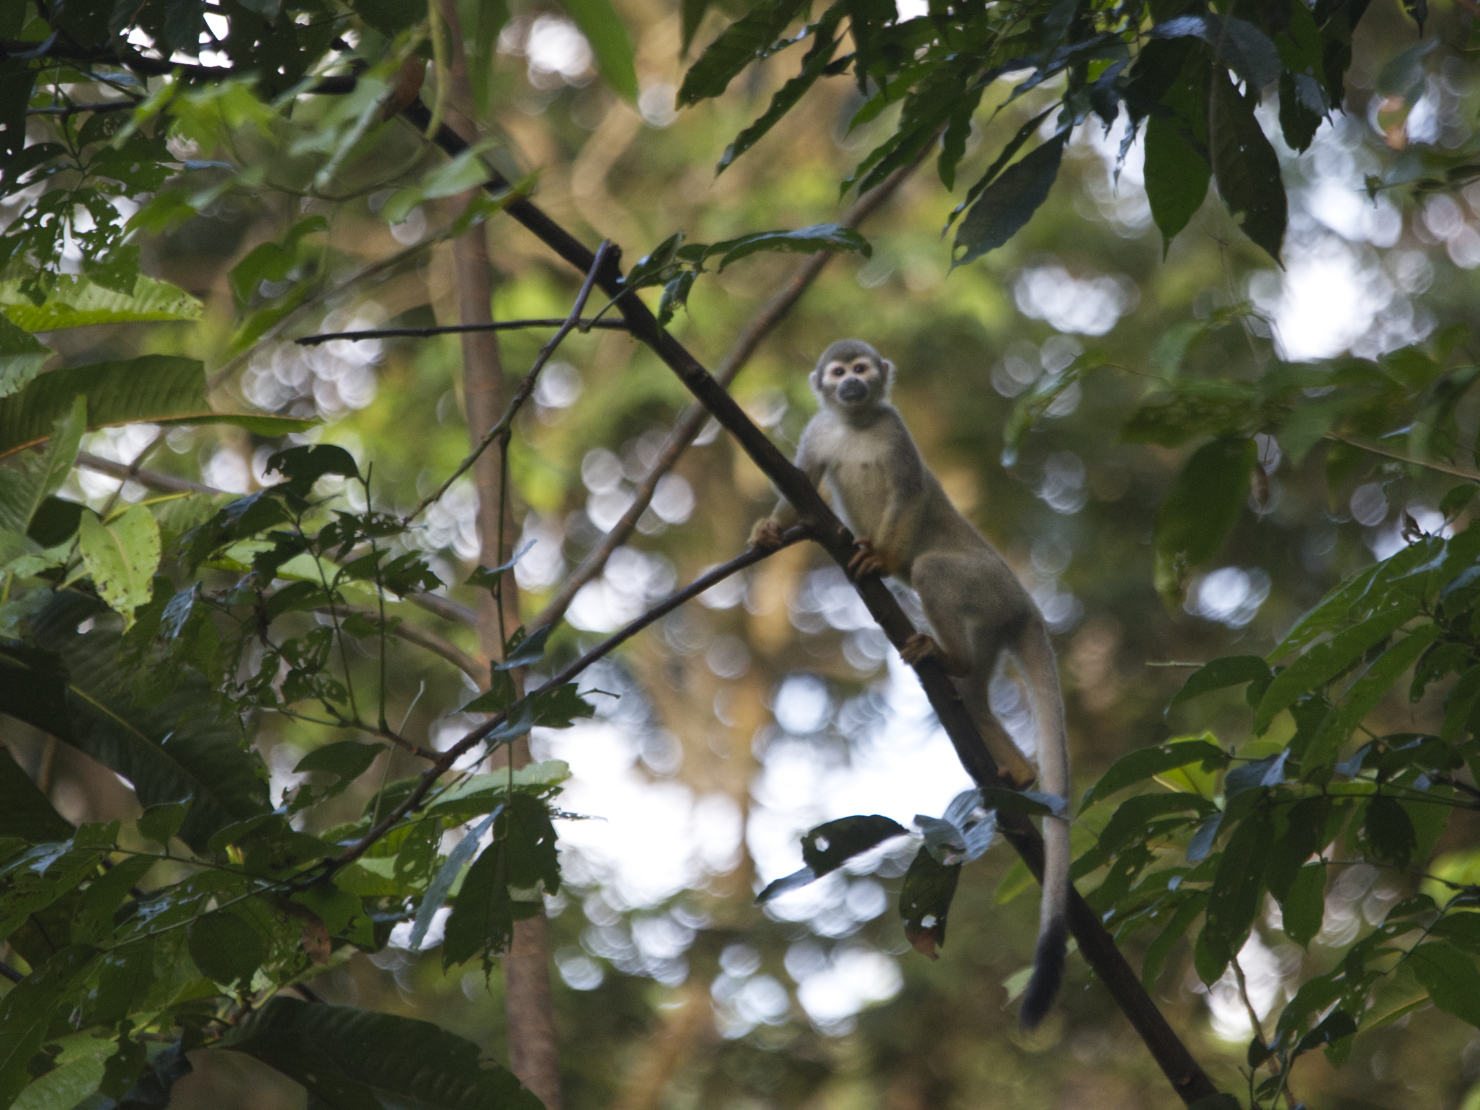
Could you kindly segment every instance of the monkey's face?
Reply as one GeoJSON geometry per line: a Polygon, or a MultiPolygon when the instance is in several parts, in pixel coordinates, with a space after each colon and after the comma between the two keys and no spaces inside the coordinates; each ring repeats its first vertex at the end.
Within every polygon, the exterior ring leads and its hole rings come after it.
{"type": "Polygon", "coordinates": [[[823,402],[845,410],[863,408],[878,404],[886,394],[891,365],[870,348],[861,343],[849,342],[844,344],[834,344],[823,356],[813,373],[813,386],[823,402]]]}

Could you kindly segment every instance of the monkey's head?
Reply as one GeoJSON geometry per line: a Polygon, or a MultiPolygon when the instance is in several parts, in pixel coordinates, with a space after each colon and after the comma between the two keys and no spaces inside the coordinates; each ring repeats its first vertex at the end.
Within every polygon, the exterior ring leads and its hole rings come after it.
{"type": "Polygon", "coordinates": [[[845,412],[862,410],[878,406],[887,400],[891,383],[893,365],[868,344],[860,340],[845,339],[834,342],[821,355],[810,377],[810,384],[821,402],[845,412]]]}

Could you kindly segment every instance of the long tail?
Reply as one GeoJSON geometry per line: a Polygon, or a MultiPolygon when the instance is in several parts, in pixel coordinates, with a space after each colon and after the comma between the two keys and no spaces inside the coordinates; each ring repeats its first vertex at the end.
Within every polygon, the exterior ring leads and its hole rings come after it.
{"type": "MultiPolygon", "coordinates": [[[[1033,970],[1019,1015],[1020,1028],[1031,1030],[1044,1019],[1062,985],[1067,945],[1071,855],[1067,817],[1044,817],[1043,822],[1045,852],[1039,932],[1033,970]]],[[[1069,800],[1069,767],[1064,708],[1054,653],[1044,623],[1038,619],[1028,621],[1018,653],[1031,695],[1038,739],[1038,790],[1069,800]]]]}

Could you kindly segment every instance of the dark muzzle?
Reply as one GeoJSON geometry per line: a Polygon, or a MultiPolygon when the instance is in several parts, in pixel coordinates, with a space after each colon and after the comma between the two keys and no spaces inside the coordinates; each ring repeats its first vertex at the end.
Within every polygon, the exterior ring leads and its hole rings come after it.
{"type": "Polygon", "coordinates": [[[857,378],[849,378],[840,385],[838,391],[839,400],[849,403],[860,401],[866,397],[868,390],[864,382],[857,378]]]}

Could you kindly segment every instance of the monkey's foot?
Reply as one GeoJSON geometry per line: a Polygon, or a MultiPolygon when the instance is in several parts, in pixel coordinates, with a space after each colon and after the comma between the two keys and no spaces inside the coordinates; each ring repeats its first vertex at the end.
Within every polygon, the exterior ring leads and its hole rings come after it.
{"type": "Polygon", "coordinates": [[[943,656],[943,652],[938,643],[931,636],[921,633],[916,633],[909,638],[900,650],[901,656],[908,665],[915,665],[927,657],[931,657],[939,659],[943,656]]]}
{"type": "Polygon", "coordinates": [[[782,545],[782,537],[783,529],[775,520],[768,518],[757,522],[752,530],[750,538],[750,546],[769,551],[779,549],[782,545]]]}
{"type": "Polygon", "coordinates": [[[876,552],[870,540],[866,537],[857,537],[854,542],[855,552],[848,565],[849,572],[856,579],[872,574],[886,575],[890,573],[890,569],[881,555],[876,552]]]}

